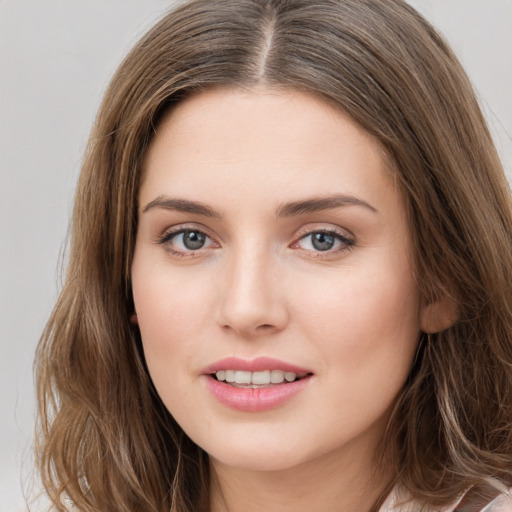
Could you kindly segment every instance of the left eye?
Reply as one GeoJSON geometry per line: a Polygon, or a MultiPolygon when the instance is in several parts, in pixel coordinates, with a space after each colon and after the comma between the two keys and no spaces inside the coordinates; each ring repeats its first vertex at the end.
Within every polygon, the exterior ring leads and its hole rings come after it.
{"type": "Polygon", "coordinates": [[[205,233],[197,230],[184,230],[179,232],[168,235],[165,241],[171,243],[176,250],[185,252],[188,251],[194,251],[199,250],[210,245],[212,241],[205,233]]]}
{"type": "Polygon", "coordinates": [[[303,249],[319,252],[324,252],[347,248],[353,245],[353,241],[335,232],[329,231],[330,232],[319,231],[310,233],[300,239],[296,244],[303,249]]]}

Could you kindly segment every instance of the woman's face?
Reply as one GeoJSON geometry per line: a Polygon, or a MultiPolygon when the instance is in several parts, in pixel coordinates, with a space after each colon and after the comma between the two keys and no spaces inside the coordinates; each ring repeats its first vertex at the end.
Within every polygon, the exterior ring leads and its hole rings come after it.
{"type": "Polygon", "coordinates": [[[382,435],[391,408],[409,372],[419,337],[421,306],[410,262],[411,247],[403,199],[385,166],[385,156],[380,144],[345,115],[310,95],[297,92],[249,91],[234,89],[202,93],[182,102],[163,119],[147,152],[139,198],[139,223],[132,272],[134,301],[148,368],[160,397],[185,432],[219,464],[241,468],[263,470],[285,469],[335,454],[360,457],[372,454],[382,435]]]}

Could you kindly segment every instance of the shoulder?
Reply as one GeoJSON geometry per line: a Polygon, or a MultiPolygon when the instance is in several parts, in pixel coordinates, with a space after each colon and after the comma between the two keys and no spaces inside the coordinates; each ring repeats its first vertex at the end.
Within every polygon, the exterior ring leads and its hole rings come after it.
{"type": "Polygon", "coordinates": [[[500,494],[485,506],[473,507],[462,506],[462,498],[460,498],[453,504],[442,509],[427,507],[411,499],[405,490],[396,487],[390,494],[378,512],[460,512],[472,510],[470,512],[512,512],[512,490],[500,494]]]}
{"type": "Polygon", "coordinates": [[[512,494],[509,489],[509,492],[505,493],[499,495],[482,510],[482,512],[512,512],[512,494]]]}

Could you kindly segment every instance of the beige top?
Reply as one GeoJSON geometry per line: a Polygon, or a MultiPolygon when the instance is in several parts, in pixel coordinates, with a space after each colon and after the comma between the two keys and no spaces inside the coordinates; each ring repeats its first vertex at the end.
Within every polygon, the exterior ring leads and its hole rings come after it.
{"type": "MultiPolygon", "coordinates": [[[[462,500],[463,496],[453,504],[444,509],[432,508],[424,508],[416,502],[407,500],[407,494],[396,487],[390,494],[378,512],[457,512],[457,506],[462,500]]],[[[510,491],[499,495],[482,509],[481,512],[512,512],[512,495],[510,491]]]]}

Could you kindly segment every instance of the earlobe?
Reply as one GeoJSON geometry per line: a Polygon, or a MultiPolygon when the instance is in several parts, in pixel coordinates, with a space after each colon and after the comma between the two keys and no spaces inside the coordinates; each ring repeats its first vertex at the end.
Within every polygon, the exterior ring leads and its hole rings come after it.
{"type": "Polygon", "coordinates": [[[459,315],[459,310],[458,306],[454,300],[450,298],[444,297],[424,306],[421,313],[420,323],[420,327],[423,332],[429,334],[437,333],[445,330],[453,326],[458,319],[459,315]]]}

